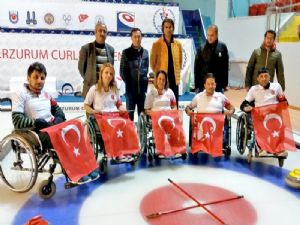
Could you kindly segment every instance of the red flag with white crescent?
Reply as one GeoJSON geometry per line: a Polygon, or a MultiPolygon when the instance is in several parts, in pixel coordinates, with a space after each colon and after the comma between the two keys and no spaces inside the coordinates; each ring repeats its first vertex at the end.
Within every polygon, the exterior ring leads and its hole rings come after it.
{"type": "Polygon", "coordinates": [[[251,112],[256,141],[261,149],[273,154],[279,153],[286,150],[295,151],[296,149],[292,131],[287,102],[279,102],[281,103],[259,107],[255,107],[251,112]]]}
{"type": "Polygon", "coordinates": [[[89,138],[84,130],[84,126],[81,120],[76,120],[74,119],[46,128],[41,131],[47,132],[50,137],[53,146],[64,169],[69,177],[73,181],[77,181],[84,176],[88,175],[90,173],[98,167],[89,138]]]}
{"type": "Polygon", "coordinates": [[[196,113],[192,115],[192,136],[191,153],[195,153],[201,150],[202,151],[207,153],[213,156],[213,157],[217,157],[222,156],[223,137],[224,119],[224,114],[208,113],[196,113]]]}
{"type": "Polygon", "coordinates": [[[182,111],[172,110],[165,111],[152,111],[150,114],[152,122],[152,126],[154,138],[155,146],[155,150],[157,154],[162,154],[166,156],[173,156],[177,153],[186,153],[186,143],[185,134],[183,128],[182,115],[182,111]]]}
{"type": "Polygon", "coordinates": [[[139,152],[139,142],[137,132],[134,123],[129,118],[128,114],[121,115],[117,112],[112,113],[95,114],[96,121],[100,129],[101,133],[104,143],[106,153],[111,157],[115,157],[132,154],[135,154],[139,152]]]}

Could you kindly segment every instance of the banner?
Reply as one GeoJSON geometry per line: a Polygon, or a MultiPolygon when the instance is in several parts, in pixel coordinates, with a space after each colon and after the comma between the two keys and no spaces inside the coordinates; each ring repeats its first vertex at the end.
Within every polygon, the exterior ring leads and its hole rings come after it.
{"type": "Polygon", "coordinates": [[[152,124],[155,146],[155,150],[157,154],[161,154],[165,156],[173,156],[177,153],[186,153],[186,141],[185,134],[183,129],[182,114],[183,111],[171,110],[165,111],[153,111],[150,113],[152,124]]]}
{"type": "MultiPolygon", "coordinates": [[[[82,45],[95,40],[94,34],[62,34],[40,33],[12,33],[0,32],[0,91],[9,91],[9,78],[17,76],[26,77],[28,67],[32,62],[39,61],[43,63],[46,67],[48,75],[56,77],[57,87],[57,91],[64,93],[82,91],[82,79],[79,73],[78,68],[79,51],[82,45]]],[[[192,52],[192,38],[179,38],[178,40],[182,43],[183,49],[183,65],[181,73],[181,84],[180,93],[184,92],[189,83],[194,54],[192,52]]],[[[125,89],[124,84],[119,75],[119,69],[122,50],[129,47],[131,43],[130,37],[122,36],[108,36],[106,42],[113,46],[115,50],[115,68],[118,85],[123,95],[125,89]]],[[[152,44],[158,37],[154,37],[144,37],[142,40],[142,46],[148,50],[150,55],[152,44]]],[[[150,67],[148,72],[151,72],[150,67]]]]}
{"type": "Polygon", "coordinates": [[[196,113],[192,115],[192,140],[191,153],[195,153],[201,150],[202,151],[207,153],[213,156],[213,157],[217,157],[222,156],[223,136],[224,118],[224,114],[202,113],[196,113]]]}
{"type": "Polygon", "coordinates": [[[293,136],[291,124],[289,115],[287,102],[281,102],[281,103],[259,107],[255,107],[251,112],[255,134],[256,141],[261,149],[274,154],[279,153],[286,150],[295,151],[296,148],[293,136]]]}
{"type": "Polygon", "coordinates": [[[90,141],[88,137],[84,131],[84,126],[80,120],[71,120],[44,129],[41,131],[47,132],[50,137],[53,146],[64,169],[69,177],[73,181],[77,181],[84,176],[88,175],[90,173],[98,167],[90,141]]]}
{"type": "Polygon", "coordinates": [[[70,2],[43,2],[23,0],[6,1],[1,0],[0,17],[0,27],[38,29],[53,29],[76,30],[94,30],[95,24],[100,21],[106,23],[109,31],[118,32],[128,32],[134,27],[140,27],[144,33],[161,33],[161,25],[163,20],[167,17],[173,19],[175,23],[174,33],[178,35],[179,19],[179,6],[175,4],[172,5],[168,4],[129,4],[113,3],[91,2],[82,2],[78,1],[70,2]]]}
{"type": "Polygon", "coordinates": [[[137,132],[134,123],[129,118],[128,114],[124,115],[120,115],[118,112],[113,113],[94,114],[103,139],[106,153],[111,157],[118,157],[126,155],[137,154],[139,151],[139,142],[137,132]]]}

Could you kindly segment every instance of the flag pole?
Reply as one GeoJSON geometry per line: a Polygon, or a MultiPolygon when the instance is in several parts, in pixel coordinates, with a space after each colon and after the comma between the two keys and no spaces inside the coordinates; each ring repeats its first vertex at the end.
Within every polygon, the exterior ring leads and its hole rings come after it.
{"type": "Polygon", "coordinates": [[[188,193],[178,185],[175,183],[169,178],[168,177],[168,181],[178,189],[185,194],[185,195],[196,203],[197,203],[198,206],[202,208],[214,219],[218,222],[223,225],[225,225],[227,224],[223,221],[208,209],[207,208],[207,207],[202,204],[196,199],[188,193]]]}
{"type": "MultiPolygon", "coordinates": [[[[198,203],[197,205],[190,206],[179,209],[169,210],[170,211],[159,212],[153,213],[146,216],[149,220],[150,219],[165,215],[170,214],[187,210],[199,207],[198,203]]],[[[240,199],[245,197],[243,195],[239,195],[239,196],[228,198],[220,200],[208,202],[207,203],[203,203],[203,207],[204,206],[210,205],[217,204],[225,202],[240,199]]]]}

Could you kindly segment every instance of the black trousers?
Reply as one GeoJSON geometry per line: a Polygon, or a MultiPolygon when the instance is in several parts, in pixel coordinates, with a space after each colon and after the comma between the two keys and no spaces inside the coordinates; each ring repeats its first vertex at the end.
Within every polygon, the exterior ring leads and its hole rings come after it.
{"type": "Polygon", "coordinates": [[[134,121],[134,113],[136,105],[137,105],[138,115],[140,115],[140,113],[144,111],[145,93],[137,94],[139,93],[126,93],[126,108],[129,113],[129,116],[132,121],[134,121]]]}

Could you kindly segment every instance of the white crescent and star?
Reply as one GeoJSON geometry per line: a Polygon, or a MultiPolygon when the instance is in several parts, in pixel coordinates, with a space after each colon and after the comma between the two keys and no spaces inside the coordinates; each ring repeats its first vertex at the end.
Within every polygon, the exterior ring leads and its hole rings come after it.
{"type": "MultiPolygon", "coordinates": [[[[115,126],[111,123],[114,121],[123,121],[123,128],[126,124],[126,120],[122,118],[110,118],[112,119],[107,119],[107,123],[113,128],[115,128],[115,126]]],[[[118,129],[117,134],[117,138],[123,138],[123,131],[120,129],[118,129]]]]}
{"type": "Polygon", "coordinates": [[[274,113],[269,113],[271,114],[267,114],[264,119],[263,124],[266,130],[270,130],[269,129],[267,126],[267,122],[271,119],[275,119],[279,121],[280,125],[279,129],[280,128],[281,128],[283,123],[282,120],[282,119],[279,115],[274,113]]]}
{"type": "MultiPolygon", "coordinates": [[[[72,124],[68,125],[66,127],[62,128],[61,132],[61,136],[64,142],[68,145],[70,144],[66,141],[65,136],[68,131],[73,130],[76,132],[78,139],[78,143],[80,143],[81,135],[80,136],[80,131],[76,125],[72,124]]],[[[73,151],[76,157],[80,155],[79,149],[75,147],[74,146],[74,151],[73,151]]]]}
{"type": "MultiPolygon", "coordinates": [[[[172,117],[163,115],[164,116],[161,116],[158,120],[158,124],[161,130],[163,130],[162,125],[161,126],[162,121],[168,120],[171,121],[172,125],[172,130],[174,129],[176,125],[175,124],[174,119],[172,117]]],[[[165,134],[165,139],[169,140],[170,138],[170,134],[168,133],[165,134]]]]}

